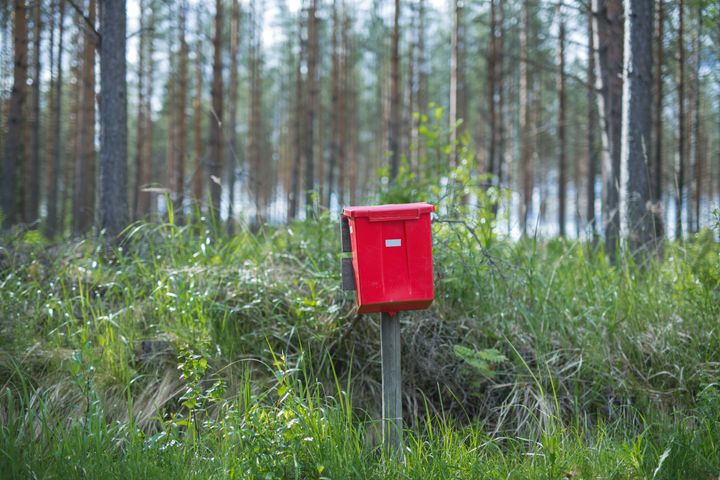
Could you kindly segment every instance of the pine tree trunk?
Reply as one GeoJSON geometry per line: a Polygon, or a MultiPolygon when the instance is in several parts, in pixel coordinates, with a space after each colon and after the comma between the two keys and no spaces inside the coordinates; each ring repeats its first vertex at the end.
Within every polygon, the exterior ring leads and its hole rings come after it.
{"type": "Polygon", "coordinates": [[[621,170],[621,212],[623,236],[627,238],[631,252],[635,260],[639,262],[648,256],[654,236],[652,209],[648,207],[651,201],[649,177],[647,173],[648,155],[647,147],[651,142],[652,122],[652,74],[653,0],[625,0],[625,21],[624,74],[621,170]]]}
{"type": "Polygon", "coordinates": [[[145,163],[143,157],[145,151],[146,133],[146,117],[145,84],[146,60],[145,55],[147,39],[148,34],[146,17],[147,13],[147,6],[145,0],[140,0],[140,16],[139,21],[140,31],[140,35],[138,47],[138,109],[136,123],[135,182],[133,206],[134,218],[139,219],[144,217],[148,214],[149,208],[149,192],[142,191],[146,186],[147,173],[144,170],[145,163]]]}
{"type": "Polygon", "coordinates": [[[685,74],[684,20],[684,0],[678,0],[678,25],[676,55],[677,74],[676,78],[677,86],[677,117],[678,121],[677,132],[677,148],[675,158],[675,238],[679,240],[683,238],[682,216],[683,208],[683,198],[685,182],[685,124],[686,120],[685,111],[685,84],[684,80],[685,74]]]}
{"type": "Polygon", "coordinates": [[[330,209],[331,205],[333,191],[335,168],[337,161],[339,146],[339,133],[338,126],[340,118],[339,112],[340,82],[340,64],[338,38],[339,33],[338,22],[338,0],[333,0],[332,9],[332,21],[331,44],[332,53],[331,78],[331,99],[330,112],[331,116],[330,151],[328,166],[326,208],[330,209]]]}
{"type": "MultiPolygon", "coordinates": [[[[204,153],[202,133],[202,120],[203,116],[202,105],[203,81],[202,70],[202,41],[198,38],[196,47],[195,68],[194,82],[195,92],[193,100],[193,146],[194,168],[191,185],[193,200],[199,203],[203,201],[203,192],[205,173],[203,157],[204,153]]],[[[198,35],[200,35],[200,27],[198,27],[198,35]]]]}
{"type": "Polygon", "coordinates": [[[99,227],[105,230],[109,236],[118,236],[128,224],[127,175],[127,111],[126,58],[126,0],[116,0],[111,2],[102,2],[100,13],[100,33],[103,40],[100,58],[101,88],[100,117],[101,139],[100,166],[99,227]]]}
{"type": "Polygon", "coordinates": [[[220,215],[222,184],[221,186],[223,160],[222,151],[221,131],[223,119],[223,89],[222,66],[222,50],[223,0],[216,0],[215,20],[213,45],[214,53],[212,70],[213,74],[211,93],[213,110],[210,117],[209,141],[210,147],[210,152],[208,163],[210,200],[214,218],[219,221],[220,215]]]}
{"type": "Polygon", "coordinates": [[[523,235],[527,235],[527,227],[528,215],[532,199],[532,170],[530,144],[531,121],[529,104],[530,100],[530,84],[528,63],[529,55],[528,41],[530,25],[530,9],[529,0],[523,0],[522,20],[520,28],[520,44],[521,60],[519,65],[520,73],[519,111],[520,157],[520,173],[521,195],[519,217],[521,230],[523,235]]]}
{"type": "Polygon", "coordinates": [[[663,72],[664,52],[663,41],[664,29],[663,0],[655,0],[655,56],[654,63],[655,67],[654,110],[654,159],[652,171],[652,197],[658,209],[662,201],[663,153],[663,116],[662,112],[663,102],[663,72]]]}
{"type": "Polygon", "coordinates": [[[55,77],[52,83],[48,136],[49,136],[48,147],[47,192],[47,207],[46,234],[50,239],[57,234],[60,229],[58,214],[59,187],[62,168],[61,162],[63,145],[61,134],[63,76],[63,64],[65,0],[58,0],[58,39],[56,69],[55,77]]]}
{"type": "Polygon", "coordinates": [[[587,152],[588,163],[587,168],[586,199],[586,220],[589,222],[594,240],[597,232],[597,225],[595,213],[595,181],[597,169],[598,159],[597,137],[596,133],[597,127],[597,107],[595,95],[595,87],[597,80],[594,58],[595,52],[595,36],[593,22],[593,14],[592,7],[589,7],[588,14],[588,22],[587,27],[588,31],[587,78],[587,152]]]}
{"type": "Polygon", "coordinates": [[[306,86],[308,96],[306,106],[305,119],[305,198],[306,218],[316,218],[314,201],[315,191],[314,150],[316,106],[318,93],[317,78],[318,37],[317,32],[317,0],[312,0],[308,12],[308,56],[306,86]]]}
{"type": "Polygon", "coordinates": [[[228,178],[228,220],[227,227],[228,233],[232,235],[234,232],[234,215],[236,166],[237,146],[237,113],[238,91],[238,52],[240,29],[240,6],[238,0],[233,0],[232,4],[231,23],[230,46],[230,72],[229,99],[230,103],[229,110],[228,143],[228,169],[229,173],[228,178]]]}
{"type": "Polygon", "coordinates": [[[694,68],[693,77],[694,83],[692,91],[693,97],[693,113],[690,152],[690,173],[692,177],[688,191],[687,212],[688,226],[688,230],[696,234],[699,230],[699,219],[701,184],[700,169],[701,131],[700,99],[701,95],[700,64],[702,28],[702,8],[698,8],[697,17],[697,27],[694,50],[694,68]]]}
{"type": "Polygon", "coordinates": [[[391,39],[391,75],[390,110],[388,136],[388,147],[390,154],[390,182],[394,182],[397,176],[399,170],[400,154],[399,135],[400,131],[400,81],[399,36],[400,0],[395,0],[394,18],[393,29],[391,39]]]}
{"type": "MultiPolygon", "coordinates": [[[[79,152],[75,163],[73,201],[73,233],[77,236],[88,231],[92,224],[94,212],[95,192],[95,162],[96,158],[95,143],[95,62],[96,40],[94,33],[88,29],[83,34],[81,89],[80,97],[81,103],[79,114],[79,123],[80,127],[78,140],[79,152]]],[[[87,21],[94,25],[96,14],[96,0],[89,0],[87,21]]]]}
{"type": "Polygon", "coordinates": [[[13,29],[14,60],[13,83],[9,104],[7,130],[5,145],[5,155],[3,160],[2,183],[2,201],[3,227],[8,228],[17,222],[18,205],[17,170],[24,158],[22,138],[25,138],[26,125],[24,112],[27,93],[27,70],[28,66],[27,49],[28,44],[27,29],[27,16],[25,0],[14,0],[13,29]]]}
{"type": "Polygon", "coordinates": [[[419,129],[421,122],[422,115],[426,114],[428,103],[428,78],[429,74],[428,70],[429,64],[426,58],[425,37],[425,0],[419,0],[418,11],[418,29],[417,34],[418,38],[417,55],[418,62],[417,99],[417,107],[418,116],[414,119],[413,124],[412,142],[414,147],[412,150],[412,159],[411,164],[414,172],[419,180],[421,174],[420,160],[426,158],[425,141],[421,142],[419,138],[419,129]]]}
{"type": "Polygon", "coordinates": [[[622,121],[622,84],[623,48],[623,7],[620,0],[593,0],[593,6],[595,22],[595,43],[597,47],[595,58],[598,75],[598,111],[600,118],[603,150],[602,155],[603,205],[603,224],[605,235],[605,246],[608,257],[613,261],[616,257],[620,228],[619,203],[620,147],[620,136],[622,121]]]}
{"type": "Polygon", "coordinates": [[[560,7],[558,7],[559,28],[558,47],[558,71],[556,81],[556,86],[558,93],[558,113],[557,128],[559,155],[558,156],[558,168],[559,174],[558,178],[559,206],[558,211],[559,233],[560,237],[565,237],[566,233],[567,180],[566,139],[566,106],[565,53],[565,21],[560,7]]]}
{"type": "Polygon", "coordinates": [[[341,36],[340,54],[339,63],[340,76],[339,81],[340,85],[339,90],[339,136],[337,156],[338,168],[338,203],[341,208],[345,205],[347,174],[347,152],[348,130],[348,113],[347,109],[348,97],[348,83],[349,79],[348,70],[348,37],[350,21],[347,12],[347,7],[343,1],[343,14],[341,36]]]}
{"type": "Polygon", "coordinates": [[[27,197],[25,201],[26,210],[25,215],[25,222],[30,223],[36,222],[39,217],[40,183],[40,126],[41,121],[40,112],[41,80],[41,58],[42,6],[42,0],[35,0],[34,11],[33,56],[32,111],[31,148],[31,160],[27,163],[28,167],[28,186],[26,190],[27,197]]]}
{"type": "Polygon", "coordinates": [[[175,98],[175,149],[174,168],[171,179],[171,197],[173,201],[175,215],[178,222],[182,223],[184,218],[184,196],[185,174],[185,164],[187,156],[187,114],[188,92],[188,47],[186,39],[186,29],[188,5],[186,0],[181,0],[179,16],[179,49],[178,72],[178,83],[175,98]]]}
{"type": "Polygon", "coordinates": [[[266,177],[270,173],[263,161],[264,153],[264,137],[262,131],[262,102],[262,90],[260,74],[260,61],[259,56],[260,52],[261,32],[258,31],[257,8],[256,4],[253,0],[251,7],[249,26],[249,65],[250,71],[249,94],[248,131],[246,149],[247,147],[247,157],[252,179],[252,193],[255,209],[255,225],[261,225],[265,221],[266,190],[270,179],[266,177]]]}
{"type": "Polygon", "coordinates": [[[302,39],[302,24],[298,25],[298,35],[299,53],[295,67],[295,88],[293,128],[293,160],[291,176],[291,188],[288,205],[288,222],[294,219],[298,216],[300,197],[300,177],[302,166],[302,161],[303,143],[302,145],[304,107],[303,96],[302,66],[304,58],[304,43],[302,39]]]}

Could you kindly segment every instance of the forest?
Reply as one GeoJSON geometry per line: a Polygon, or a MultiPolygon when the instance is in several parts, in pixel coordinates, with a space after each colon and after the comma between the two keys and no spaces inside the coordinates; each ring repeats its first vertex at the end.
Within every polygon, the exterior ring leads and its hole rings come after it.
{"type": "Polygon", "coordinates": [[[720,99],[720,1],[701,0],[1,0],[0,13],[0,478],[166,478],[714,478],[720,475],[720,99]],[[349,206],[406,204],[431,203],[433,299],[429,308],[399,314],[402,379],[401,450],[385,449],[384,316],[358,313],[361,292],[346,292],[341,217],[349,206]]]}

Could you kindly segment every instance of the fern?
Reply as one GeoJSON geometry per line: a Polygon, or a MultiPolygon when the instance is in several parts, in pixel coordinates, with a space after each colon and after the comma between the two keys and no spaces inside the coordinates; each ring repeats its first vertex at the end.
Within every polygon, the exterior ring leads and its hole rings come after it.
{"type": "Polygon", "coordinates": [[[460,345],[455,345],[453,348],[454,353],[461,359],[474,368],[483,375],[489,378],[494,378],[495,375],[494,366],[506,361],[508,359],[495,348],[480,350],[476,350],[460,345]]]}

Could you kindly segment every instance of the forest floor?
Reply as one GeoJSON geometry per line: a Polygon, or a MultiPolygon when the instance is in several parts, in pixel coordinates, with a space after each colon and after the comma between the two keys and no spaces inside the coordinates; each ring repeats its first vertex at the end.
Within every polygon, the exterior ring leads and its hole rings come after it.
{"type": "Polygon", "coordinates": [[[562,240],[512,242],[480,237],[461,225],[434,225],[436,300],[430,310],[402,314],[402,348],[405,464],[385,457],[379,444],[380,374],[378,317],[352,315],[353,296],[340,290],[338,224],[324,219],[252,232],[242,227],[230,237],[206,221],[187,225],[141,224],[131,227],[121,248],[108,248],[93,238],[52,244],[34,232],[6,234],[0,240],[0,475],[9,478],[438,478],[614,478],[717,479],[720,474],[720,245],[707,230],[683,243],[666,243],[662,259],[640,269],[626,258],[612,266],[598,245],[562,240]]]}

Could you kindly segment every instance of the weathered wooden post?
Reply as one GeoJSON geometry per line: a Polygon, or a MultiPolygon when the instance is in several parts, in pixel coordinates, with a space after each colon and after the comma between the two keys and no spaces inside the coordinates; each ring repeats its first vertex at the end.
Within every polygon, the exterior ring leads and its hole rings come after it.
{"type": "Polygon", "coordinates": [[[383,444],[388,455],[403,459],[402,425],[401,357],[400,326],[399,311],[426,309],[434,299],[430,213],[434,211],[434,206],[426,203],[414,203],[363,207],[345,207],[341,219],[341,235],[343,252],[352,254],[352,258],[342,258],[343,289],[356,291],[356,308],[358,313],[381,313],[382,411],[382,428],[383,444]]]}
{"type": "Polygon", "coordinates": [[[384,447],[389,454],[397,453],[402,457],[402,396],[400,324],[399,315],[382,312],[381,337],[382,392],[382,434],[384,447]]]}

